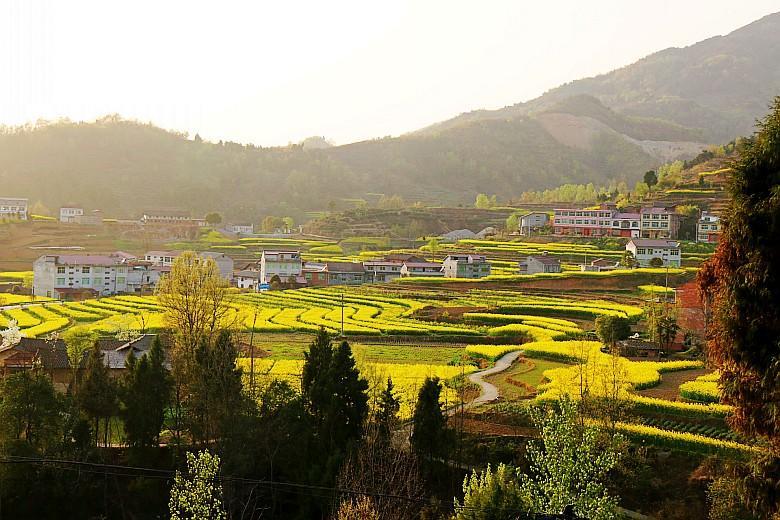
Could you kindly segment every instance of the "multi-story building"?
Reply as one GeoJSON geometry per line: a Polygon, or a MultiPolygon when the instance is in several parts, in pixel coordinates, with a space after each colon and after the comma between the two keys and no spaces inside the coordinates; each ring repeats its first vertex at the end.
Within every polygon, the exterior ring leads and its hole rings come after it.
{"type": "Polygon", "coordinates": [[[518,230],[521,235],[528,235],[532,232],[541,228],[547,225],[550,219],[548,214],[544,212],[530,212],[519,217],[519,228],[518,230]]]}
{"type": "Polygon", "coordinates": [[[561,273],[561,263],[559,259],[545,253],[541,255],[529,255],[519,261],[519,274],[555,273],[561,273]]]}
{"type": "Polygon", "coordinates": [[[639,239],[631,239],[626,246],[626,250],[631,252],[640,267],[645,267],[650,266],[654,259],[660,260],[660,266],[679,267],[681,264],[681,256],[680,243],[674,240],[656,239],[639,239]]]}
{"type": "Polygon", "coordinates": [[[400,271],[401,277],[437,277],[444,276],[444,272],[442,270],[442,264],[436,262],[416,261],[407,261],[402,264],[400,271]]]}
{"type": "Polygon", "coordinates": [[[28,220],[28,210],[29,200],[25,198],[0,197],[0,218],[9,218],[23,220],[28,220]]]}
{"type": "Polygon", "coordinates": [[[143,275],[147,270],[148,265],[139,264],[133,255],[122,252],[103,254],[47,255],[39,257],[33,264],[33,295],[61,299],[75,299],[85,296],[105,296],[119,293],[138,292],[143,284],[143,275]]]}
{"type": "Polygon", "coordinates": [[[259,290],[260,271],[252,270],[247,269],[247,270],[236,271],[233,276],[233,280],[236,287],[240,289],[250,289],[255,291],[259,290]]]}
{"type": "Polygon", "coordinates": [[[641,219],[641,238],[662,239],[677,238],[680,224],[679,216],[674,210],[661,207],[644,207],[640,209],[641,219]]]}
{"type": "Polygon", "coordinates": [[[281,282],[286,282],[291,278],[297,279],[301,276],[303,266],[300,251],[279,251],[263,250],[260,262],[260,283],[265,284],[270,283],[272,278],[278,277],[281,282]]]}
{"type": "MultiPolygon", "coordinates": [[[[210,258],[214,260],[220,272],[221,277],[231,281],[233,277],[234,263],[232,258],[221,252],[202,251],[195,253],[201,258],[210,258]]],[[[144,261],[149,262],[152,266],[168,268],[172,266],[176,258],[181,255],[183,251],[166,251],[154,250],[147,252],[144,256],[144,261]]]]}
{"type": "Polygon", "coordinates": [[[612,204],[603,204],[597,208],[587,209],[555,209],[553,223],[554,233],[560,235],[591,236],[607,236],[633,238],[675,238],[679,230],[679,217],[674,210],[660,207],[643,207],[637,212],[620,212],[612,204]]]}
{"type": "Polygon", "coordinates": [[[703,212],[697,224],[697,242],[716,243],[719,241],[721,231],[721,224],[720,217],[707,212],[703,212]]]}
{"type": "Polygon", "coordinates": [[[163,210],[153,210],[145,211],[141,218],[141,224],[155,226],[197,226],[197,223],[194,223],[189,213],[183,210],[175,209],[167,209],[163,210]]]}
{"type": "Polygon", "coordinates": [[[77,223],[79,217],[84,216],[84,209],[75,207],[60,207],[59,218],[60,222],[65,223],[77,223]]]}
{"type": "Polygon", "coordinates": [[[490,265],[484,255],[461,254],[463,255],[450,255],[446,257],[442,265],[442,270],[446,278],[481,278],[490,275],[491,269],[490,265]]]}

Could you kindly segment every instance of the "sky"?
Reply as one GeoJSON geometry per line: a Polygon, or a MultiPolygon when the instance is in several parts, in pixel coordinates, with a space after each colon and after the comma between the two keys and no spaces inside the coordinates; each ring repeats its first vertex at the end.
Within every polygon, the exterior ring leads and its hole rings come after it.
{"type": "Polygon", "coordinates": [[[228,140],[265,146],[283,145],[319,134],[338,144],[409,132],[473,109],[493,109],[532,99],[565,82],[610,71],[663,48],[690,45],[703,39],[732,31],[778,9],[777,0],[703,0],[649,1],[619,0],[476,1],[444,0],[219,1],[137,0],[126,2],[67,0],[0,0],[0,124],[13,126],[44,119],[92,120],[106,114],[117,114],[214,141],[228,140]]]}

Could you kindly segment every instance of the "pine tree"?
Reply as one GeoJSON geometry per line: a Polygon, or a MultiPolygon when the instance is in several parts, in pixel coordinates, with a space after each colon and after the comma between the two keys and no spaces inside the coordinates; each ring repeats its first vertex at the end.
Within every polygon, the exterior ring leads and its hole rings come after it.
{"type": "Polygon", "coordinates": [[[430,459],[446,454],[450,431],[447,427],[447,419],[439,401],[442,388],[439,378],[426,378],[420,389],[413,417],[413,425],[411,441],[413,447],[420,455],[430,459]]]}
{"type": "Polygon", "coordinates": [[[386,389],[381,393],[378,408],[375,419],[379,441],[385,443],[389,443],[392,432],[398,422],[398,413],[400,409],[400,400],[393,394],[394,387],[392,379],[388,376],[386,389]]]}
{"type": "Polygon", "coordinates": [[[109,373],[108,367],[104,364],[103,354],[97,344],[91,350],[88,357],[84,373],[77,385],[76,399],[80,409],[94,422],[95,445],[98,443],[101,418],[104,422],[103,437],[103,444],[108,446],[110,418],[117,412],[117,388],[109,373]]]}

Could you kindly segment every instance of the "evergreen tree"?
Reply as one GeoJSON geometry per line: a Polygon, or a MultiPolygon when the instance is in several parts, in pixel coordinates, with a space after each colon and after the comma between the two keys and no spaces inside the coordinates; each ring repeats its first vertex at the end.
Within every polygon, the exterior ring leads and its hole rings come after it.
{"type": "Polygon", "coordinates": [[[122,414],[128,443],[132,446],[148,447],[157,445],[159,441],[159,434],[163,425],[166,407],[169,403],[171,386],[170,376],[164,365],[164,355],[159,338],[155,338],[149,353],[144,353],[138,361],[130,352],[126,361],[126,369],[121,386],[122,414]]]}
{"type": "Polygon", "coordinates": [[[104,363],[103,354],[97,344],[91,349],[87,361],[85,371],[77,385],[76,398],[80,410],[93,421],[94,429],[94,442],[98,443],[100,428],[100,420],[104,421],[103,436],[103,444],[108,446],[110,419],[117,411],[117,390],[116,385],[109,373],[109,369],[104,363]]]}
{"type": "Polygon", "coordinates": [[[400,409],[400,401],[395,396],[393,392],[394,388],[392,379],[388,376],[386,389],[381,393],[378,408],[375,419],[378,435],[380,442],[389,443],[393,430],[398,422],[398,413],[400,409]]]}
{"type": "Polygon", "coordinates": [[[440,456],[444,456],[447,452],[450,432],[447,427],[447,419],[439,401],[442,388],[439,378],[431,378],[427,377],[419,391],[417,402],[414,410],[411,442],[414,449],[421,455],[429,459],[440,456]]]}
{"type": "Polygon", "coordinates": [[[361,377],[355,363],[349,344],[345,341],[334,349],[327,333],[322,328],[306,353],[302,376],[302,392],[313,418],[317,435],[328,451],[333,450],[343,452],[350,443],[360,437],[368,409],[368,382],[361,377]]]}
{"type": "Polygon", "coordinates": [[[34,450],[41,453],[56,444],[62,427],[62,418],[63,404],[57,395],[49,377],[40,370],[35,369],[30,371],[15,372],[0,380],[0,444],[4,445],[17,440],[23,440],[34,450]]]}

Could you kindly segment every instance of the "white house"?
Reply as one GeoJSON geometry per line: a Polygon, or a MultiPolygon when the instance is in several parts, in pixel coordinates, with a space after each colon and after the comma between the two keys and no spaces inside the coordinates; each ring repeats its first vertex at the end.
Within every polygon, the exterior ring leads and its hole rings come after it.
{"type": "MultiPolygon", "coordinates": [[[[218,266],[221,277],[231,281],[233,277],[234,262],[232,258],[221,252],[216,252],[205,251],[195,253],[201,258],[212,258],[218,266]]],[[[148,262],[157,267],[171,267],[177,257],[181,255],[183,251],[175,251],[153,250],[147,252],[144,256],[144,261],[148,262]]]]}
{"type": "Polygon", "coordinates": [[[37,296],[65,299],[77,299],[81,297],[102,296],[128,292],[137,292],[143,284],[142,272],[146,270],[144,266],[139,264],[134,256],[123,252],[115,252],[104,254],[51,255],[43,255],[33,262],[33,294],[37,296]]]}
{"type": "Polygon", "coordinates": [[[22,220],[28,220],[28,208],[29,202],[27,198],[22,198],[0,197],[0,218],[10,218],[22,220]]]}
{"type": "Polygon", "coordinates": [[[260,283],[270,283],[271,279],[277,275],[281,282],[286,282],[290,277],[297,278],[301,276],[303,265],[300,251],[279,251],[263,250],[260,263],[260,283]]]}
{"type": "Polygon", "coordinates": [[[519,261],[519,274],[555,273],[561,273],[561,263],[559,259],[545,253],[541,255],[529,255],[519,261]]]}
{"type": "Polygon", "coordinates": [[[446,278],[481,278],[490,275],[491,268],[484,255],[462,254],[460,255],[450,255],[446,257],[442,265],[442,270],[446,278]]]}
{"type": "Polygon", "coordinates": [[[227,226],[227,230],[232,233],[242,235],[249,235],[254,234],[254,225],[250,223],[251,224],[231,224],[227,226]]]}
{"type": "Polygon", "coordinates": [[[713,243],[717,243],[719,240],[721,232],[721,222],[720,217],[707,212],[703,212],[697,224],[697,242],[713,243]]]}
{"type": "Polygon", "coordinates": [[[59,218],[60,222],[65,223],[77,223],[79,217],[84,216],[84,209],[75,207],[60,207],[59,218]]]}
{"type": "Polygon", "coordinates": [[[233,279],[235,286],[241,289],[250,289],[256,291],[259,289],[260,272],[255,270],[242,270],[240,271],[236,271],[233,275],[233,279]]]}
{"type": "Polygon", "coordinates": [[[549,215],[544,212],[531,212],[520,216],[519,219],[519,233],[522,235],[530,235],[531,231],[537,230],[547,225],[549,221],[549,215]]]}
{"type": "Polygon", "coordinates": [[[400,277],[439,277],[444,276],[444,272],[442,270],[442,264],[435,262],[404,262],[400,269],[400,277]]]}
{"type": "Polygon", "coordinates": [[[640,239],[634,238],[629,241],[626,246],[626,250],[631,252],[638,263],[641,267],[648,267],[653,259],[659,259],[663,266],[678,267],[681,265],[681,258],[680,243],[674,240],[656,239],[640,239]]]}

